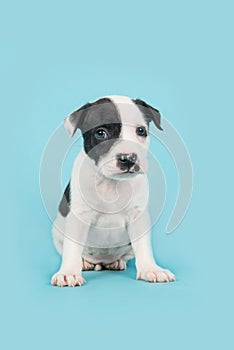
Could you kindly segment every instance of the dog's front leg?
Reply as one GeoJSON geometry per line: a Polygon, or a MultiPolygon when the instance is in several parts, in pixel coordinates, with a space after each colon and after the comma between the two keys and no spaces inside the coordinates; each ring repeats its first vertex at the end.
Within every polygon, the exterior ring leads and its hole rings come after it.
{"type": "Polygon", "coordinates": [[[136,261],[137,279],[142,279],[151,282],[169,282],[175,280],[175,275],[168,270],[164,269],[158,265],[155,261],[152,250],[151,245],[151,235],[150,233],[151,229],[151,225],[149,215],[147,212],[140,212],[137,216],[135,220],[131,220],[128,226],[128,231],[131,241],[136,261]]]}
{"type": "Polygon", "coordinates": [[[80,286],[86,281],[82,276],[82,257],[83,247],[87,239],[89,228],[89,224],[83,221],[71,212],[67,215],[65,229],[63,244],[62,260],[61,266],[58,272],[54,274],[51,280],[52,285],[63,286],[80,286]]]}

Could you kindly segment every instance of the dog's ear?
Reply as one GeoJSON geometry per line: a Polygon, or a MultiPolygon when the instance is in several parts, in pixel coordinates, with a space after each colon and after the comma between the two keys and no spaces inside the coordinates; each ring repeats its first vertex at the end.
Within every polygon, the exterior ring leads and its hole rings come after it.
{"type": "Polygon", "coordinates": [[[64,123],[65,128],[71,137],[73,136],[78,128],[80,129],[83,123],[83,121],[88,107],[92,104],[88,103],[83,106],[69,115],[69,116],[65,118],[64,123]]]}
{"type": "Polygon", "coordinates": [[[134,100],[144,115],[145,118],[147,122],[148,123],[152,121],[153,121],[157,128],[161,130],[163,130],[161,126],[161,116],[159,111],[155,108],[147,104],[147,103],[140,99],[136,99],[134,100]]]}

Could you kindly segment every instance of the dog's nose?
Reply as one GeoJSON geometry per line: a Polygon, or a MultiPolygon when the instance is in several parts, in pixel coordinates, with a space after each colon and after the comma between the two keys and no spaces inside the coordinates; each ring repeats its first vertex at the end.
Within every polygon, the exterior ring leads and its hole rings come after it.
{"type": "Polygon", "coordinates": [[[134,153],[120,153],[116,155],[117,161],[117,166],[122,170],[127,170],[129,169],[136,164],[137,159],[137,155],[134,153]]]}

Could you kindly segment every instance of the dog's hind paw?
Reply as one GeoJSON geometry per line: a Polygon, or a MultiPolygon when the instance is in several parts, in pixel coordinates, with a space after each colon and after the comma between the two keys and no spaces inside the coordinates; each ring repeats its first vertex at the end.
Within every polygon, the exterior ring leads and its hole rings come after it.
{"type": "Polygon", "coordinates": [[[84,259],[82,259],[82,269],[83,271],[87,271],[94,270],[95,266],[95,264],[89,262],[84,259]]]}
{"type": "Polygon", "coordinates": [[[124,260],[120,259],[117,260],[109,264],[105,264],[104,267],[108,270],[126,270],[126,262],[124,260]]]}
{"type": "Polygon", "coordinates": [[[98,271],[102,270],[102,266],[99,264],[95,264],[91,263],[86,260],[82,258],[82,270],[85,271],[89,271],[93,270],[98,271]]]}

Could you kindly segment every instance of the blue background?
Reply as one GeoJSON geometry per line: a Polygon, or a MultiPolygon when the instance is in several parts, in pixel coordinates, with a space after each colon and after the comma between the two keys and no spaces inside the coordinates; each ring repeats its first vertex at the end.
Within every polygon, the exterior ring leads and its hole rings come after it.
{"type": "Polygon", "coordinates": [[[2,2],[0,14],[1,56],[1,252],[1,313],[2,331],[1,342],[6,349],[20,348],[29,349],[70,348],[105,349],[134,348],[193,349],[209,347],[215,349],[232,348],[233,302],[233,179],[233,74],[233,7],[231,1],[86,1],[22,1],[2,2]],[[153,284],[136,281],[134,264],[125,272],[90,272],[85,274],[89,282],[82,288],[52,288],[49,283],[51,275],[57,270],[60,260],[52,245],[51,224],[42,205],[38,182],[40,161],[45,144],[53,131],[68,113],[84,103],[108,94],[121,94],[144,99],[159,109],[181,134],[190,152],[195,176],[193,199],[188,213],[179,228],[171,235],[165,235],[165,227],[175,201],[177,185],[176,174],[173,163],[161,146],[154,149],[163,164],[163,168],[167,176],[168,194],[165,210],[154,229],[153,244],[159,262],[176,272],[178,282],[171,284],[153,284]]]}

